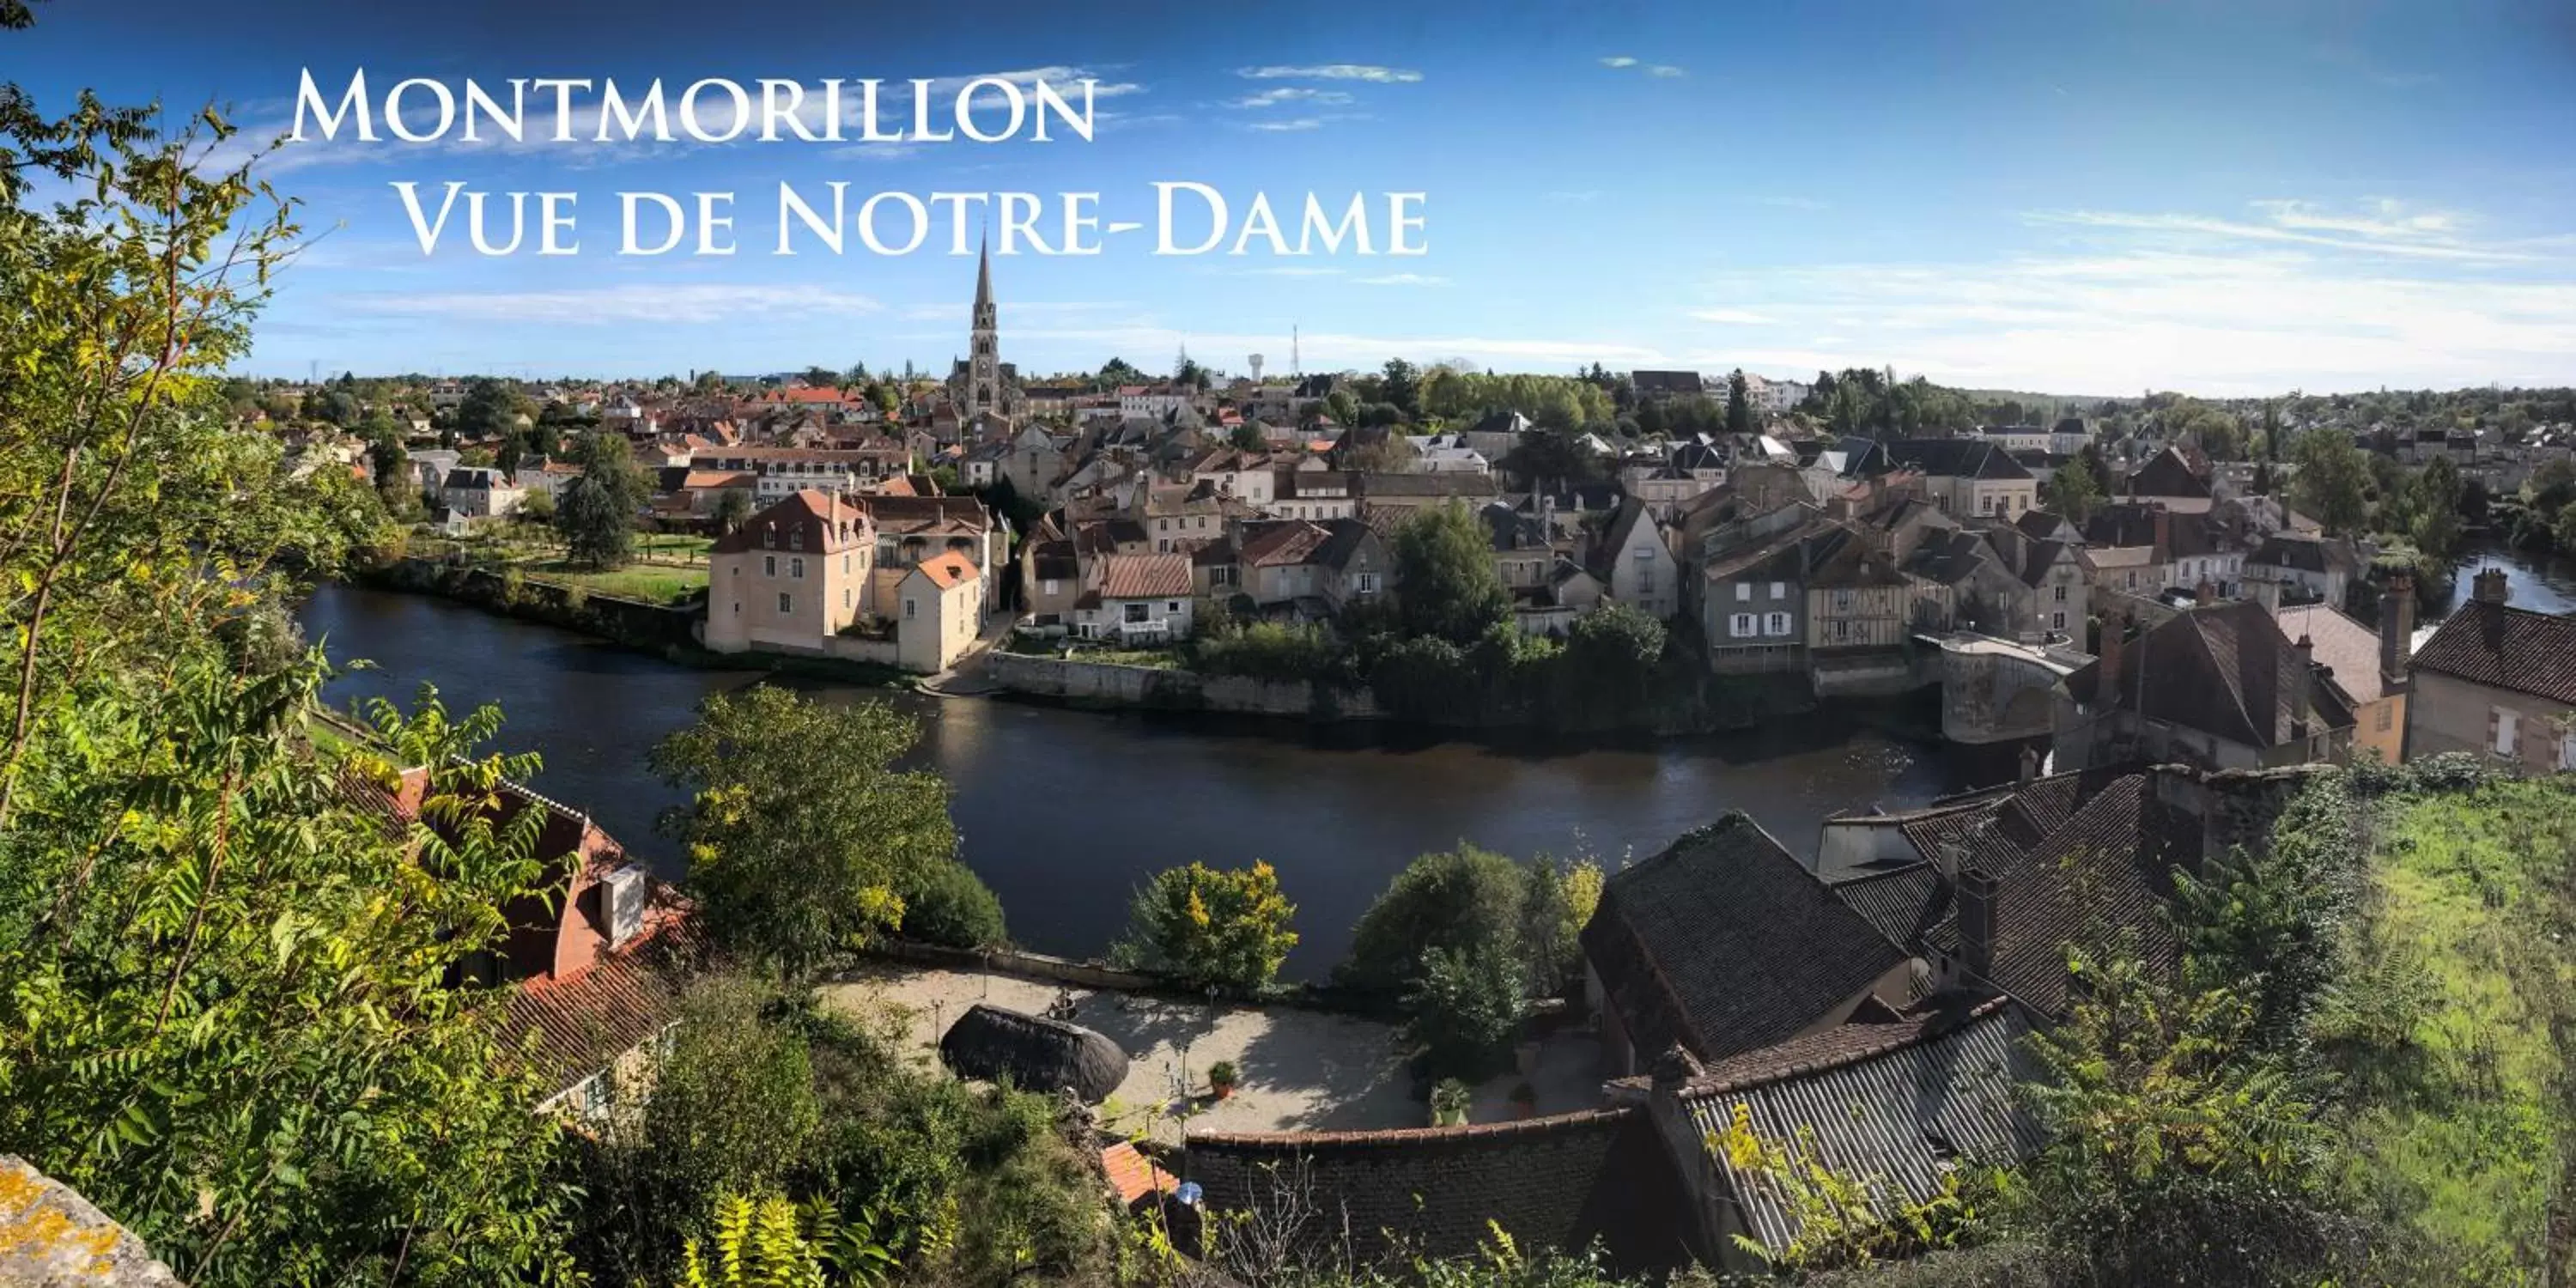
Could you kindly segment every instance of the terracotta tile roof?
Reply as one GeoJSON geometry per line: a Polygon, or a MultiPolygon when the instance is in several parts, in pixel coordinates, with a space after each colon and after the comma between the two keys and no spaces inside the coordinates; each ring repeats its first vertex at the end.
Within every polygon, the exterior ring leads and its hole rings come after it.
{"type": "Polygon", "coordinates": [[[1683,1187],[1644,1110],[1622,1107],[1491,1124],[1387,1131],[1191,1135],[1186,1142],[1186,1174],[1201,1185],[1212,1211],[1241,1211],[1269,1198],[1278,1184],[1305,1186],[1328,1219],[1308,1223],[1307,1236],[1324,1243],[1349,1234],[1368,1243],[1364,1257],[1394,1250],[1433,1256],[1464,1256],[1489,1243],[1495,1225],[1523,1246],[1580,1249],[1596,1240],[1623,1268],[1676,1265],[1682,1257],[1683,1187]]]}
{"type": "Polygon", "coordinates": [[[1744,814],[1737,812],[1680,839],[1662,853],[1612,875],[1581,940],[1637,1052],[1651,1056],[1678,1042],[1701,1059],[1715,1059],[1778,1042],[1805,1030],[1866,993],[1907,955],[1744,814]]]}
{"type": "Polygon", "coordinates": [[[1283,566],[1303,563],[1329,539],[1330,533],[1321,525],[1301,520],[1244,524],[1239,562],[1249,566],[1283,566]]]}
{"type": "Polygon", "coordinates": [[[679,484],[680,489],[736,489],[753,487],[756,483],[756,477],[746,472],[690,469],[685,472],[679,484]]]}
{"type": "Polygon", "coordinates": [[[504,1044],[543,1081],[546,1097],[569,1089],[654,1035],[676,1016],[686,965],[696,946],[694,930],[681,920],[600,959],[596,966],[568,978],[534,979],[516,986],[503,1008],[504,1044]]]}
{"type": "Polygon", "coordinates": [[[1119,1197],[1122,1206],[1131,1207],[1150,1194],[1174,1192],[1178,1186],[1178,1179],[1141,1153],[1133,1144],[1123,1141],[1103,1149],[1101,1159],[1104,1173],[1112,1189],[1119,1197]]]}
{"type": "Polygon", "coordinates": [[[868,540],[868,513],[841,495],[805,488],[756,513],[733,532],[723,536],[710,546],[711,555],[773,550],[788,553],[833,553],[868,540]],[[795,542],[800,534],[803,539],[801,549],[795,542]]]}
{"type": "Polygon", "coordinates": [[[1186,597],[1194,591],[1191,561],[1186,554],[1163,554],[1105,555],[1100,558],[1101,574],[1100,594],[1107,599],[1186,597]]]}
{"type": "Polygon", "coordinates": [[[979,571],[963,553],[951,551],[923,561],[914,567],[943,591],[978,579],[979,571]]]}
{"type": "Polygon", "coordinates": [[[2472,600],[2446,620],[2413,658],[2412,669],[2576,706],[2576,619],[2472,600]]]}

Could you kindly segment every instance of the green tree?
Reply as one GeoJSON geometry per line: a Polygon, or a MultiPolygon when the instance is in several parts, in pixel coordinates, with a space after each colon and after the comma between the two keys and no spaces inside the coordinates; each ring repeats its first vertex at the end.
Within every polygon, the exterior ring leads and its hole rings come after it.
{"type": "Polygon", "coordinates": [[[1359,423],[1359,404],[1348,388],[1337,387],[1328,394],[1324,401],[1326,414],[1333,422],[1347,429],[1359,423]]]}
{"type": "Polygon", "coordinates": [[[1460,951],[1492,946],[1518,957],[1527,885],[1523,869],[1510,858],[1463,842],[1451,850],[1428,853],[1414,858],[1366,910],[1353,930],[1351,953],[1335,974],[1356,987],[1398,992],[1417,976],[1425,949],[1442,948],[1460,951]]]}
{"type": "Polygon", "coordinates": [[[906,939],[957,948],[1002,947],[1008,939],[1003,907],[995,893],[965,863],[952,861],[916,869],[896,891],[904,906],[898,932],[906,939]]]}
{"type": "Polygon", "coordinates": [[[1399,611],[1408,634],[1435,637],[1463,645],[1481,638],[1491,626],[1510,620],[1511,599],[1493,563],[1491,537],[1477,516],[1461,503],[1425,508],[1405,521],[1396,534],[1393,553],[1399,611]]]}
{"type": "Polygon", "coordinates": [[[477,377],[469,382],[465,395],[456,409],[456,428],[465,436],[479,440],[499,437],[513,430],[519,398],[511,388],[500,380],[488,377],[477,377]]]}
{"type": "Polygon", "coordinates": [[[2328,535],[2351,535],[2358,531],[2368,518],[2371,475],[2367,458],[2346,433],[2330,428],[2314,428],[2295,439],[2291,458],[2297,469],[2291,481],[2293,502],[2298,508],[2317,519],[2328,535]]]}
{"type": "Polygon", "coordinates": [[[1520,1033],[1527,984],[1522,965],[1506,947],[1487,944],[1461,950],[1435,946],[1422,951],[1419,970],[1404,996],[1407,1040],[1427,1054],[1431,1074],[1479,1080],[1508,1067],[1512,1048],[1520,1033]]]}
{"type": "Polygon", "coordinates": [[[1400,358],[1390,358],[1383,367],[1380,386],[1380,394],[1383,401],[1394,406],[1409,419],[1419,413],[1421,387],[1419,371],[1414,365],[1400,358]]]}
{"type": "Polygon", "coordinates": [[[727,489],[719,494],[713,517],[719,533],[729,533],[738,529],[752,514],[751,493],[741,489],[727,489]]]}
{"type": "Polygon", "coordinates": [[[562,489],[555,520],[571,558],[599,569],[622,567],[631,558],[635,521],[650,490],[624,437],[607,430],[595,430],[583,437],[576,461],[582,473],[562,489]]]}
{"type": "Polygon", "coordinates": [[[715,944],[748,960],[772,963],[799,979],[836,955],[902,924],[902,891],[929,867],[953,861],[956,843],[945,783],[934,774],[892,767],[918,738],[918,725],[882,702],[829,705],[764,685],[707,699],[694,724],[666,738],[648,757],[654,771],[690,795],[690,804],[667,811],[660,826],[684,845],[701,923],[715,944]]]}
{"type": "Polygon", "coordinates": [[[1755,429],[1749,398],[1749,380],[1740,368],[1729,375],[1725,417],[1726,430],[1731,434],[1743,435],[1752,433],[1755,429]]]}
{"type": "Polygon", "coordinates": [[[2068,461],[2053,473],[2047,486],[2046,503],[2049,508],[2076,525],[2082,525],[2104,498],[2104,487],[2102,481],[2081,455],[2068,461]]]}
{"type": "Polygon", "coordinates": [[[2462,504],[2465,487],[2457,467],[2446,457],[2435,457],[2417,475],[2412,484],[2414,518],[2408,533],[2418,551],[2434,562],[2447,563],[2457,555],[2463,535],[2462,504]]]}
{"type": "Polygon", "coordinates": [[[1219,870],[1196,863],[1163,871],[1135,896],[1128,934],[1115,949],[1120,961],[1141,968],[1168,973],[1189,984],[1255,991],[1273,979],[1299,938],[1291,928],[1295,907],[1286,900],[1271,865],[1257,861],[1246,869],[1219,870]]]}
{"type": "Polygon", "coordinates": [[[1268,445],[1263,436],[1260,426],[1254,421],[1247,419],[1233,428],[1228,435],[1229,445],[1239,451],[1248,452],[1262,452],[1267,450],[1268,445]]]}

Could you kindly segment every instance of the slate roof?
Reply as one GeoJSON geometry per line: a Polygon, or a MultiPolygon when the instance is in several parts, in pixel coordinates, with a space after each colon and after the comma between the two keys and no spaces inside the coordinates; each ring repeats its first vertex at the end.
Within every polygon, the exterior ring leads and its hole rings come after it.
{"type": "Polygon", "coordinates": [[[1993,969],[1989,982],[2042,1013],[2057,1014],[2066,1006],[2065,946],[2100,933],[2122,935],[2150,968],[2171,968],[2179,950],[2160,908],[2172,896],[2174,868],[2199,862],[2201,833],[2197,820],[2156,800],[2150,773],[2114,768],[2041,778],[2013,793],[1954,810],[1927,813],[1899,828],[1926,861],[1833,884],[1834,895],[1907,948],[1948,954],[1958,949],[1953,886],[1940,875],[1943,852],[1955,848],[1960,866],[1983,871],[1997,880],[1993,969]]]}
{"type": "Polygon", "coordinates": [[[2178,448],[2168,447],[2153,457],[2130,476],[2127,491],[2133,496],[2208,499],[2212,494],[2207,481],[2194,472],[2178,448]]]}
{"type": "Polygon", "coordinates": [[[1488,1244],[1497,1225],[1522,1247],[1582,1248],[1597,1239],[1613,1262],[1627,1271],[1672,1266],[1686,1261],[1684,1187],[1644,1109],[1623,1107],[1472,1126],[1357,1132],[1194,1134],[1186,1139],[1184,1168],[1213,1212],[1240,1212],[1270,1201],[1284,1187],[1297,1187],[1320,1211],[1300,1234],[1318,1246],[1307,1250],[1340,1253],[1344,1236],[1361,1242],[1355,1253],[1369,1262],[1390,1251],[1439,1257],[1469,1255],[1488,1244]]]}
{"type": "Polygon", "coordinates": [[[1499,489],[1491,475],[1465,472],[1427,472],[1423,473],[1375,473],[1360,475],[1358,491],[1362,497],[1452,497],[1478,499],[1489,498],[1498,494],[1499,489]]]}
{"type": "MultiPolygon", "coordinates": [[[[2301,667],[2289,640],[2270,614],[2254,601],[2234,601],[2191,608],[2154,627],[2127,645],[2122,654],[2118,704],[2141,714],[2262,750],[2291,740],[2295,698],[2300,685],[2307,689],[2312,730],[2348,727],[2354,720],[2348,697],[2301,667]]],[[[2098,660],[2072,673],[2065,682],[2080,702],[2099,703],[2104,697],[2106,677],[2098,660]]]]}
{"type": "Polygon", "coordinates": [[[1679,838],[1665,851],[1611,876],[1581,940],[1636,1051],[1652,1054],[1679,1043],[1701,1059],[1717,1059],[1793,1037],[1868,992],[1883,975],[1905,963],[1906,954],[1851,908],[1747,815],[1733,811],[1716,823],[1679,838]]]}
{"type": "Polygon", "coordinates": [[[2357,564],[2357,559],[2349,544],[2338,539],[2283,532],[2268,535],[2247,562],[2251,564],[2285,568],[2322,574],[2333,572],[2351,572],[2357,564]]]}
{"type": "Polygon", "coordinates": [[[1637,370],[1630,373],[1632,387],[1639,396],[1695,395],[1704,392],[1705,385],[1699,372],[1687,370],[1637,370]]]}
{"type": "Polygon", "coordinates": [[[2576,705],[2576,619],[2473,600],[2462,605],[2414,655],[2412,670],[2441,674],[2485,686],[2576,705]]]}
{"type": "MultiPolygon", "coordinates": [[[[1727,1131],[1740,1105],[1755,1135],[1770,1143],[1803,1141],[1814,1157],[1838,1174],[1866,1180],[1881,1214],[1891,1213],[1899,1200],[1922,1201],[1939,1193],[1950,1170],[1964,1162],[2013,1163],[2035,1151],[2045,1140],[2042,1127],[2019,1098],[2016,1084],[2037,1072],[2026,1046],[2029,1026],[2018,1007],[1998,999],[1963,1017],[1940,1012],[1892,1025],[1845,1025],[1807,1040],[1805,1051],[1783,1047],[1756,1056],[1773,1065],[1736,1078],[1715,1071],[1683,1092],[1693,1123],[1704,1134],[1727,1131]]],[[[1753,1239],[1775,1253],[1788,1249],[1801,1227],[1774,1176],[1757,1168],[1737,1168],[1724,1148],[1710,1148],[1709,1156],[1753,1239]]]]}
{"type": "Polygon", "coordinates": [[[2002,480],[2031,480],[2030,472],[1999,446],[1979,438],[1909,439],[1891,441],[1881,445],[1881,457],[1894,465],[1920,469],[1928,476],[2002,480]]]}

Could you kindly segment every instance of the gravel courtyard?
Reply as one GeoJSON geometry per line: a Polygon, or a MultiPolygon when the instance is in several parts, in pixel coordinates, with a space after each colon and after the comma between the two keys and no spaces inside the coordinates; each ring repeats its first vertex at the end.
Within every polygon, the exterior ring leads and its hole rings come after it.
{"type": "MultiPolygon", "coordinates": [[[[1103,1107],[1105,1126],[1177,1143],[1185,1121],[1193,1131],[1305,1131],[1379,1129],[1428,1125],[1428,1109],[1413,1097],[1393,1025],[1299,1008],[1217,1005],[1077,988],[1074,1022],[1104,1034],[1125,1050],[1131,1061],[1129,1076],[1103,1107]],[[1233,1096],[1220,1102],[1209,1098],[1206,1069],[1220,1059],[1235,1063],[1241,1080],[1233,1096]]],[[[910,1040],[924,1062],[935,1066],[937,1036],[977,1001],[1031,1014],[1043,1014],[1059,986],[1004,975],[885,964],[866,968],[850,982],[824,988],[830,1004],[862,1011],[891,1005],[903,1016],[910,1040]]],[[[1542,1113],[1587,1108],[1599,1102],[1591,1041],[1577,1038],[1549,1042],[1533,1081],[1542,1113]]],[[[1519,1079],[1504,1076],[1478,1088],[1472,1121],[1497,1121],[1510,1117],[1509,1092],[1519,1079]]]]}

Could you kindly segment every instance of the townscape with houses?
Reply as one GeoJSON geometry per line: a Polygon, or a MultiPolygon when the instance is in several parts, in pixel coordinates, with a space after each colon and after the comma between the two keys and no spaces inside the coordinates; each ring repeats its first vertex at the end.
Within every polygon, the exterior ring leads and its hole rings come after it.
{"type": "MultiPolygon", "coordinates": [[[[622,435],[656,484],[636,523],[708,535],[696,637],[712,652],[840,657],[937,675],[1006,640],[1070,660],[1180,648],[1198,634],[1265,621],[1331,630],[1356,608],[1405,596],[1398,539],[1428,511],[1471,515],[1521,633],[1560,638],[1612,606],[1652,616],[1708,675],[1772,677],[1821,700],[1938,688],[1945,736],[2018,754],[2013,781],[1903,812],[1843,811],[1813,836],[1781,837],[1733,813],[1612,874],[1581,933],[1581,984],[1556,1026],[1523,1046],[1521,1075],[1552,1087],[1500,1121],[1302,1131],[1278,1124],[1193,1126],[1169,1142],[1107,1142],[1102,1171],[1127,1206],[1250,1210],[1287,1167],[1349,1221],[1436,1256],[1474,1252],[1498,1228],[1534,1246],[1600,1247],[1622,1266],[1772,1265],[1813,1219],[1726,1138],[1745,1124],[1876,1183],[1880,1208],[1938,1197],[1959,1158],[2018,1159],[2041,1138],[2019,1084],[2034,1076],[2027,1039],[2070,1014],[2069,947],[2107,932],[2170,965],[2175,876],[2266,841],[2272,823],[2319,766],[2465,752],[2520,774],[2576,769],[2576,621],[2514,605],[2504,573],[2479,570],[2438,627],[2421,615],[2447,571],[2303,511],[2289,460],[2217,461],[2199,437],[2106,431],[2083,413],[1934,434],[1818,432],[1809,384],[1641,370],[1615,380],[1631,426],[1617,440],[1501,407],[1437,423],[1359,412],[1351,375],[1170,380],[1029,379],[1004,362],[990,265],[978,266],[967,356],[944,383],[765,381],[536,389],[622,435]]],[[[526,907],[487,977],[513,987],[510,1023],[537,1037],[553,1107],[601,1116],[649,1060],[680,996],[658,964],[690,944],[684,901],[578,812],[514,787],[497,809],[538,811],[580,861],[554,899],[526,907]]],[[[410,451],[435,528],[459,535],[499,527],[573,474],[557,462],[469,463],[472,444],[410,451]]],[[[941,1046],[954,1064],[1106,1098],[1137,1049],[1084,1078],[1067,1052],[1108,1041],[1049,1009],[941,1046]]],[[[2472,431],[2355,437],[2401,470],[2450,469],[2501,495],[2568,464],[2568,433],[2545,426],[2508,444],[2472,431]]],[[[1102,969],[1014,956],[1028,978],[1150,988],[1102,969]]],[[[357,460],[322,433],[302,445],[314,459],[357,460]]]]}

